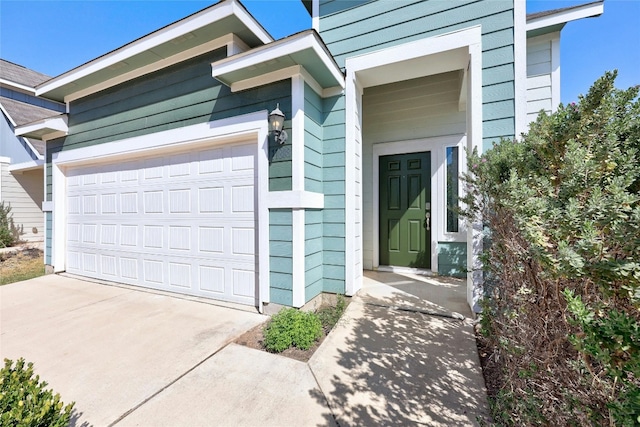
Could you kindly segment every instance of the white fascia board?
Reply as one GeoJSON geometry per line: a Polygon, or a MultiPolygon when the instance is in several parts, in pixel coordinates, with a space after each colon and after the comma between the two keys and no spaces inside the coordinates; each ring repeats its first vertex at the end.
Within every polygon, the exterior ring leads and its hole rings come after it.
{"type": "Polygon", "coordinates": [[[31,87],[18,83],[2,78],[0,78],[0,84],[6,86],[7,86],[13,89],[17,89],[21,91],[27,92],[30,94],[35,95],[36,91],[35,88],[31,87]]]}
{"type": "Polygon", "coordinates": [[[139,77],[151,73],[180,62],[184,61],[225,46],[238,46],[236,47],[247,46],[234,34],[228,34],[218,38],[153,63],[136,69],[116,77],[109,79],[98,84],[70,94],[64,97],[64,101],[68,104],[73,101],[100,91],[139,77]]]}
{"type": "Polygon", "coordinates": [[[43,167],[44,163],[44,159],[39,159],[37,160],[33,160],[16,164],[9,166],[8,170],[11,172],[18,172],[18,173],[31,170],[39,169],[43,167]]]}
{"type": "Polygon", "coordinates": [[[230,84],[219,76],[253,66],[257,64],[270,61],[300,51],[307,49],[312,48],[318,56],[325,64],[327,68],[335,79],[339,86],[344,87],[344,77],[342,73],[327,53],[320,45],[314,34],[309,33],[298,37],[292,37],[281,41],[277,41],[269,45],[262,47],[212,63],[212,76],[226,84],[230,84]]]}
{"type": "Polygon", "coordinates": [[[131,57],[170,41],[211,23],[218,21],[234,14],[266,44],[273,40],[269,34],[265,31],[245,9],[237,4],[235,0],[230,0],[211,7],[128,44],[116,50],[44,83],[36,88],[36,95],[40,96],[65,85],[96,72],[114,65],[131,57]]]}
{"type": "Polygon", "coordinates": [[[0,156],[0,163],[9,163],[11,162],[11,158],[10,157],[0,156]]]}
{"type": "Polygon", "coordinates": [[[583,5],[570,10],[560,11],[556,13],[527,21],[526,26],[526,30],[527,32],[539,29],[567,23],[568,22],[585,18],[598,16],[604,13],[604,1],[601,2],[583,5]]]}
{"type": "Polygon", "coordinates": [[[66,115],[60,115],[55,117],[47,118],[31,123],[15,127],[14,131],[16,136],[21,136],[33,132],[45,129],[49,129],[55,132],[61,132],[67,135],[68,131],[68,120],[66,115]]]}
{"type": "Polygon", "coordinates": [[[237,18],[241,20],[245,26],[251,30],[265,45],[274,41],[273,37],[258,23],[252,15],[248,13],[246,9],[238,4],[239,3],[234,0],[231,3],[232,9],[237,18]]]}
{"type": "Polygon", "coordinates": [[[468,47],[470,44],[479,43],[481,39],[481,26],[478,25],[460,30],[402,44],[398,46],[387,48],[372,52],[352,57],[346,59],[346,68],[350,71],[357,73],[359,71],[379,67],[393,63],[401,62],[456,49],[468,47]]]}

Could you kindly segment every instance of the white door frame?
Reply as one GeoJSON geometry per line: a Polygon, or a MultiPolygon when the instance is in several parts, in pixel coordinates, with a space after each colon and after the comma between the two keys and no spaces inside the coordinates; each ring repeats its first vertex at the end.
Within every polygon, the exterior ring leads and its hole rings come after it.
{"type": "Polygon", "coordinates": [[[256,304],[262,311],[262,305],[269,302],[269,212],[267,203],[268,195],[268,110],[170,130],[84,148],[54,153],[52,157],[53,211],[53,235],[52,262],[55,272],[62,272],[66,270],[66,229],[67,197],[66,170],[71,167],[75,167],[114,162],[124,159],[130,160],[143,157],[215,146],[245,141],[255,141],[257,158],[257,202],[256,206],[258,241],[257,275],[259,283],[256,298],[256,304]]]}
{"type": "MultiPolygon", "coordinates": [[[[456,233],[445,233],[446,211],[446,174],[445,163],[447,147],[459,147],[462,151],[466,142],[466,135],[452,135],[450,136],[438,137],[374,144],[372,161],[373,205],[372,209],[373,227],[368,232],[372,233],[373,251],[373,268],[377,269],[380,265],[379,228],[380,208],[379,181],[380,177],[379,158],[383,156],[424,152],[430,152],[431,220],[431,272],[438,273],[438,261],[437,246],[439,241],[466,242],[466,228],[456,233]]],[[[460,171],[465,169],[464,162],[460,163],[460,171]]]]}

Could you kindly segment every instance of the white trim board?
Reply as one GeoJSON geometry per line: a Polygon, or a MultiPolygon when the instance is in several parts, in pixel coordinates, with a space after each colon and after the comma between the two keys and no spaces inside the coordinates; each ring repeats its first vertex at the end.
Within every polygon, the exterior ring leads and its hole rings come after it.
{"type": "MultiPolygon", "coordinates": [[[[263,310],[263,304],[269,302],[269,244],[268,173],[268,113],[266,110],[241,116],[209,122],[132,138],[106,144],[66,151],[53,154],[52,170],[53,176],[53,236],[66,236],[66,170],[73,167],[115,162],[121,159],[143,158],[161,153],[169,153],[199,148],[252,140],[256,142],[257,164],[257,204],[256,208],[257,222],[258,268],[259,286],[257,298],[259,310],[263,310]]],[[[66,238],[53,239],[52,262],[55,272],[65,271],[66,238]]]]}
{"type": "Polygon", "coordinates": [[[526,21],[526,30],[527,32],[543,28],[551,27],[557,25],[565,24],[568,22],[585,18],[598,16],[604,13],[604,0],[596,3],[591,3],[574,7],[570,9],[560,10],[551,14],[526,21]]]}
{"type": "Polygon", "coordinates": [[[9,86],[10,88],[25,92],[34,96],[36,92],[35,88],[9,80],[2,78],[0,78],[0,84],[5,86],[9,86]]]}
{"type": "Polygon", "coordinates": [[[515,95],[515,137],[517,138],[523,133],[527,131],[527,91],[526,86],[527,80],[527,52],[526,21],[526,2],[516,0],[514,3],[514,88],[515,95]]]}

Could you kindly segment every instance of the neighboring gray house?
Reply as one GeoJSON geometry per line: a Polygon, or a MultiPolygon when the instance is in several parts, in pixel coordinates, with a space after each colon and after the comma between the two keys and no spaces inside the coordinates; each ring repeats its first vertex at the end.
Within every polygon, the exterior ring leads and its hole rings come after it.
{"type": "Polygon", "coordinates": [[[35,96],[35,86],[49,80],[50,77],[10,62],[0,59],[0,108],[2,115],[0,122],[0,201],[11,206],[14,223],[22,230],[21,239],[32,242],[44,240],[44,218],[41,205],[44,198],[44,182],[43,169],[45,144],[41,140],[16,136],[14,132],[15,127],[64,112],[64,105],[35,96]]]}
{"type": "Polygon", "coordinates": [[[47,223],[45,261],[53,270],[152,288],[252,305],[261,310],[268,304],[302,307],[324,292],[354,294],[361,287],[363,270],[393,270],[466,275],[469,305],[477,304],[482,277],[477,267],[481,241],[478,226],[470,227],[458,218],[454,209],[463,191],[457,176],[466,170],[464,149],[485,150],[503,137],[512,138],[525,131],[536,110],[552,111],[559,98],[558,32],[566,22],[603,13],[602,2],[525,17],[525,2],[511,0],[413,1],[303,1],[312,17],[313,29],[275,41],[237,0],[224,0],[37,86],[36,95],[66,104],[66,114],[16,128],[17,134],[46,141],[45,162],[47,223]],[[288,139],[270,126],[269,111],[283,111],[288,139]]]}

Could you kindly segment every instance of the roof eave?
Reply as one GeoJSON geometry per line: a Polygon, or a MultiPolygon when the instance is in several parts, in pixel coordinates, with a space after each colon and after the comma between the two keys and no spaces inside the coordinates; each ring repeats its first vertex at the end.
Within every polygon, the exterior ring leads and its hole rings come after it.
{"type": "Polygon", "coordinates": [[[547,15],[531,19],[527,19],[526,28],[527,33],[535,31],[540,31],[546,29],[557,31],[563,27],[568,22],[586,18],[595,17],[599,16],[604,13],[604,0],[602,1],[581,5],[571,8],[560,9],[555,13],[551,13],[547,15]]]}
{"type": "Polygon", "coordinates": [[[257,70],[257,65],[271,62],[275,60],[307,50],[312,51],[315,58],[321,61],[323,69],[309,67],[302,63],[296,62],[295,66],[284,65],[280,68],[276,68],[268,73],[275,78],[287,76],[289,72],[296,73],[295,67],[315,80],[330,81],[330,83],[320,84],[317,89],[344,89],[345,85],[344,75],[320,38],[314,30],[308,30],[297,34],[225,59],[212,63],[212,76],[226,85],[231,87],[232,91],[242,90],[268,83],[269,78],[257,70]],[[249,77],[238,77],[233,74],[254,68],[256,74],[249,77]],[[317,79],[321,72],[325,78],[317,79]]]}
{"type": "Polygon", "coordinates": [[[38,140],[48,140],[68,135],[68,118],[66,114],[58,115],[15,127],[14,131],[15,135],[38,140]]]}
{"type": "Polygon", "coordinates": [[[72,86],[80,79],[114,66],[132,57],[148,50],[186,35],[191,31],[205,26],[230,16],[235,16],[263,43],[269,43],[274,40],[249,12],[236,0],[223,0],[218,3],[171,24],[119,48],[47,81],[36,87],[36,95],[46,97],[67,85],[71,86],[62,96],[58,93],[52,97],[63,102],[67,96],[80,90],[72,86]]]}

